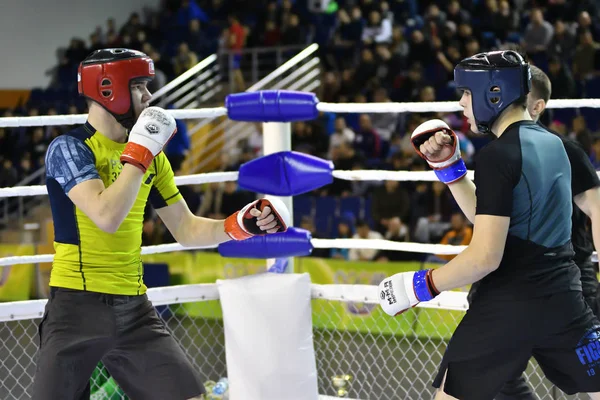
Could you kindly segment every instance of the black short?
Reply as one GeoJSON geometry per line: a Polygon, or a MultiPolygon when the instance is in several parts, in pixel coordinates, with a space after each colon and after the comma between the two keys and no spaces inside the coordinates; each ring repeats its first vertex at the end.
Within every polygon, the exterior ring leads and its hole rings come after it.
{"type": "Polygon", "coordinates": [[[169,333],[146,295],[136,296],[119,296],[65,289],[52,289],[39,329],[40,346],[33,388],[32,400],[78,400],[89,391],[89,379],[100,360],[126,394],[133,399],[179,400],[188,399],[204,393],[201,378],[177,343],[169,333]]]}
{"type": "Polygon", "coordinates": [[[506,382],[518,377],[526,367],[530,357],[534,357],[549,380],[567,394],[594,392],[600,391],[600,322],[585,302],[581,292],[572,291],[524,301],[496,301],[480,293],[469,309],[450,340],[433,386],[439,388],[447,370],[444,392],[462,400],[492,400],[506,382]]]}

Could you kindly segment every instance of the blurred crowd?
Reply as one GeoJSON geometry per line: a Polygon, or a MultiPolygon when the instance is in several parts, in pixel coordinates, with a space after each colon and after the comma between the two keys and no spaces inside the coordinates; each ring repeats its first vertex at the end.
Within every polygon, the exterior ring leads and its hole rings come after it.
{"type": "MultiPolygon", "coordinates": [[[[225,50],[239,55],[233,68],[243,70],[245,61],[240,52],[246,48],[318,44],[323,74],[317,94],[323,102],[424,102],[457,100],[457,92],[452,82],[454,65],[461,59],[481,51],[512,47],[524,53],[529,61],[547,73],[552,83],[552,99],[600,97],[600,6],[597,0],[346,0],[330,1],[326,11],[311,9],[312,1],[288,0],[164,0],[159,10],[145,9],[131,15],[126,24],[118,28],[111,18],[91,32],[88,40],[74,38],[66,48],[57,50],[58,63],[47,72],[52,77],[50,87],[34,91],[28,102],[13,110],[3,110],[4,116],[85,112],[76,94],[76,67],[93,49],[121,46],[142,50],[154,59],[157,76],[151,87],[154,91],[210,54],[225,50]]],[[[312,231],[315,237],[366,237],[432,243],[468,244],[471,229],[444,184],[421,182],[353,182],[337,180],[332,184],[297,199],[296,224],[312,231]]],[[[491,139],[473,135],[459,113],[424,113],[392,114],[321,114],[317,120],[292,125],[293,150],[332,160],[337,170],[365,169],[425,170],[429,167],[416,157],[408,139],[413,129],[429,118],[443,118],[457,132],[467,167],[472,167],[474,154],[491,139]]],[[[42,165],[47,143],[70,127],[0,128],[0,187],[13,185],[42,165]]],[[[541,121],[559,133],[575,138],[589,155],[593,165],[600,168],[600,117],[594,108],[548,109],[541,121]]],[[[203,216],[222,217],[244,205],[254,194],[238,190],[235,182],[185,189],[193,210],[203,216]]],[[[240,164],[261,155],[262,139],[259,126],[242,147],[223,155],[220,170],[236,170],[240,164]]],[[[317,251],[318,256],[367,260],[386,260],[421,256],[383,252],[317,251]]],[[[144,244],[154,244],[172,240],[158,218],[149,209],[144,230],[144,244]]],[[[247,85],[241,72],[235,79],[239,86],[247,85]]],[[[181,157],[173,162],[181,166],[181,157]]]]}

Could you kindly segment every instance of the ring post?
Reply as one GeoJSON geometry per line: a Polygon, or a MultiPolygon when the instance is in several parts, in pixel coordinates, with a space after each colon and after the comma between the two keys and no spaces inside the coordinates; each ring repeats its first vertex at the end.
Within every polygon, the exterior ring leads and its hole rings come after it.
{"type": "MultiPolygon", "coordinates": [[[[265,155],[283,151],[291,151],[291,123],[269,122],[263,122],[263,155],[265,155]]],[[[293,199],[292,195],[287,197],[277,197],[288,207],[292,223],[293,223],[293,199]]],[[[293,258],[291,257],[287,259],[288,264],[286,271],[290,273],[294,272],[293,258]]],[[[275,259],[267,259],[267,270],[275,263],[275,259]]],[[[264,196],[268,198],[277,196],[264,196]]]]}

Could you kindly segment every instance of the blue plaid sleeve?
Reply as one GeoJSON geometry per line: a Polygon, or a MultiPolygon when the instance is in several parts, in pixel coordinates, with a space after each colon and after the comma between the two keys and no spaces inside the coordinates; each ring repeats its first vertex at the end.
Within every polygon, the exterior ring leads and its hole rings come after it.
{"type": "Polygon", "coordinates": [[[45,161],[47,177],[54,179],[60,184],[66,194],[75,186],[78,184],[91,179],[101,179],[95,165],[95,157],[91,150],[80,140],[72,136],[64,135],[54,139],[48,148],[45,161]]]}

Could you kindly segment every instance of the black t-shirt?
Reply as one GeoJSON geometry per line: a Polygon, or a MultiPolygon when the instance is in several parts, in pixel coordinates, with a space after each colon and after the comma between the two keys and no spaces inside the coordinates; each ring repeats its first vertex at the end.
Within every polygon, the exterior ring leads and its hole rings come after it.
{"type": "Polygon", "coordinates": [[[510,225],[503,258],[499,267],[481,280],[478,291],[496,297],[515,299],[531,298],[571,290],[581,290],[580,273],[572,258],[574,254],[571,242],[571,219],[572,213],[571,168],[565,147],[560,139],[532,121],[520,121],[509,126],[498,139],[489,143],[478,153],[475,165],[476,205],[476,214],[510,217],[510,225]]]}
{"type": "MultiPolygon", "coordinates": [[[[593,264],[591,262],[591,258],[594,248],[591,233],[588,226],[589,217],[573,203],[572,228],[572,243],[575,253],[574,260],[581,270],[581,278],[584,295],[588,296],[596,293],[598,282],[593,264]]],[[[572,195],[574,197],[591,189],[600,186],[600,180],[588,156],[578,143],[574,140],[557,135],[562,140],[571,165],[572,179],[572,195]]]]}
{"type": "MultiPolygon", "coordinates": [[[[600,180],[588,156],[578,143],[574,140],[557,135],[562,140],[571,165],[572,175],[572,193],[573,197],[585,192],[596,187],[600,186],[600,180]]],[[[588,217],[574,203],[573,216],[573,224],[572,241],[576,254],[575,258],[576,262],[583,261],[589,261],[594,249],[591,233],[587,227],[588,217]]]]}

